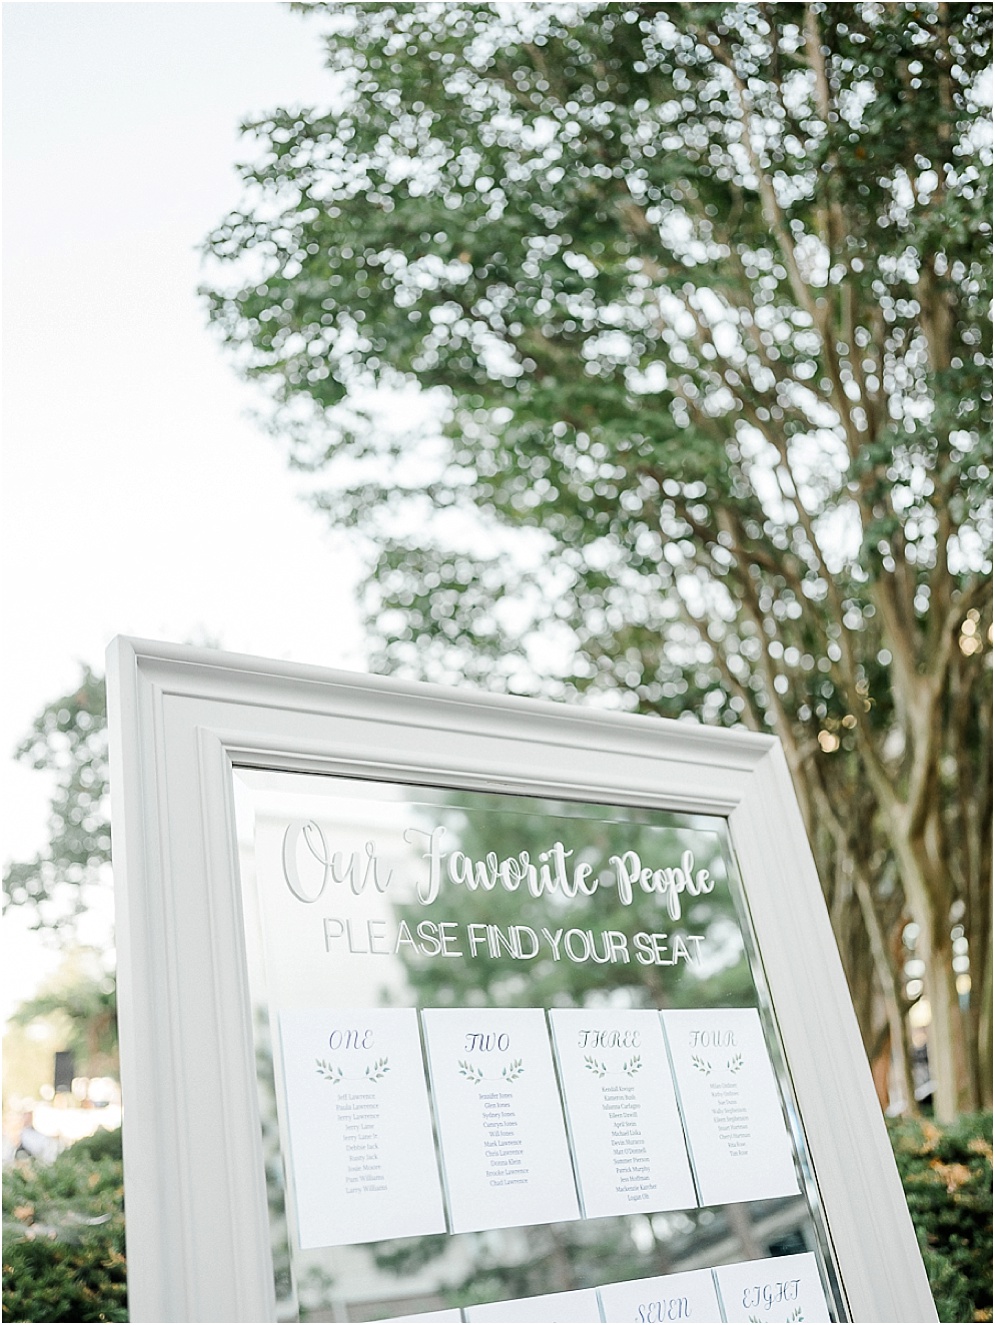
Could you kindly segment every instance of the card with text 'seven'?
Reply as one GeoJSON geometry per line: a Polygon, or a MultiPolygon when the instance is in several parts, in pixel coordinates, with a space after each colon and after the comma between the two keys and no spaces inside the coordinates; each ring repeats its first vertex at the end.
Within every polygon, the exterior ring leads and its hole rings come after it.
{"type": "Polygon", "coordinates": [[[298,1238],[303,1249],[445,1232],[445,1219],[417,1021],[414,1009],[323,1010],[297,1009],[280,1012],[280,1037],[298,1238]]]}
{"type": "Polygon", "coordinates": [[[602,1286],[599,1290],[606,1322],[666,1322],[670,1321],[715,1322],[721,1319],[717,1297],[711,1270],[704,1269],[670,1275],[645,1278],[602,1286]]]}
{"type": "Polygon", "coordinates": [[[577,1219],[580,1214],[544,1014],[541,1009],[426,1009],[422,1014],[452,1233],[577,1219]]]}
{"type": "Polygon", "coordinates": [[[827,1322],[831,1319],[815,1256],[810,1252],[717,1267],[714,1272],[717,1279],[727,1322],[827,1322]]]}
{"type": "Polygon", "coordinates": [[[652,1010],[552,1009],[549,1014],[584,1214],[589,1217],[683,1209],[697,1204],[659,1013],[652,1010]]]}
{"type": "Polygon", "coordinates": [[[692,1160],[703,1206],[793,1195],[799,1191],[791,1143],[774,1074],[757,1009],[672,1010],[661,1013],[667,1039],[692,1160]]]}

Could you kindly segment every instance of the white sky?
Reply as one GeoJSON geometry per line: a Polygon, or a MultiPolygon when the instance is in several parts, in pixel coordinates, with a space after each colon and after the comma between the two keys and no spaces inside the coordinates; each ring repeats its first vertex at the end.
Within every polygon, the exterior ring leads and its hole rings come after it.
{"type": "MultiPolygon", "coordinates": [[[[260,3],[8,3],[3,6],[5,367],[0,535],[4,567],[1,736],[3,859],[30,857],[44,845],[49,782],[9,757],[43,705],[75,684],[81,659],[102,671],[105,646],[116,633],[178,641],[211,639],[229,650],[362,669],[362,637],[349,592],[357,573],[345,535],[336,535],[294,495],[304,488],[290,473],[277,446],[247,417],[254,398],[217,347],[194,291],[201,277],[198,245],[237,199],[238,122],[277,105],[323,101],[332,82],[323,69],[319,25],[265,0],[260,3]]],[[[24,946],[16,919],[7,923],[4,1004],[28,994],[47,961],[34,945],[24,946]]]]}

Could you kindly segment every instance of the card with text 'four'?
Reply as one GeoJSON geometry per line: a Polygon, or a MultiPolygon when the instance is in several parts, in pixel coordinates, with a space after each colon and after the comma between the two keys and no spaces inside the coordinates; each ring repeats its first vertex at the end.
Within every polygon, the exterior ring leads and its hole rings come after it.
{"type": "Polygon", "coordinates": [[[668,1010],[661,1014],[671,1057],[687,1137],[702,1204],[707,1206],[793,1195],[799,1191],[792,1146],[777,1085],[757,1009],[668,1010]]]}

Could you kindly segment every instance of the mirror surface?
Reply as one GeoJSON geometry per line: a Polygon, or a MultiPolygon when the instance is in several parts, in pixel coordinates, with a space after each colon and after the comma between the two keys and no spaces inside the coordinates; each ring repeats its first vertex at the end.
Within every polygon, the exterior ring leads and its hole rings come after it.
{"type": "Polygon", "coordinates": [[[249,986],[252,1000],[279,1320],[364,1321],[431,1313],[424,1319],[695,1319],[693,1292],[713,1292],[728,1320],[846,1319],[843,1300],[725,820],[653,810],[239,767],[234,782],[249,986]],[[637,1280],[659,1283],[648,1315],[628,1314],[637,1280]],[[516,1304],[558,1293],[558,1307],[516,1304]],[[734,1267],[763,1261],[753,1277],[734,1267]]]}

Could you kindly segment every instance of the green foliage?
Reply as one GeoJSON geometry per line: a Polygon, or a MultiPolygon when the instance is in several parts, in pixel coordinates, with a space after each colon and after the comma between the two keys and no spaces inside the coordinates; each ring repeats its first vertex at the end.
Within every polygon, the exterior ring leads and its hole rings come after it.
{"type": "Polygon", "coordinates": [[[991,624],[990,156],[981,84],[990,61],[992,17],[988,4],[357,4],[305,6],[327,26],[332,106],[276,111],[249,125],[259,148],[243,171],[246,199],[211,234],[210,316],[247,374],[272,388],[274,429],[288,442],[291,464],[323,473],[315,504],[372,547],[367,597],[379,668],[489,688],[604,700],[648,712],[774,730],[784,742],[828,892],[868,1045],[881,1037],[874,1008],[889,1004],[893,1031],[905,990],[894,940],[908,914],[917,920],[936,1030],[931,1066],[945,1110],[992,1073],[975,1048],[990,1044],[991,624]],[[950,913],[963,910],[974,982],[963,1054],[970,1080],[953,1081],[961,1023],[951,969],[950,913]],[[407,407],[403,425],[385,426],[370,403],[372,387],[417,387],[434,403],[438,421],[407,407]]]}
{"type": "Polygon", "coordinates": [[[941,1321],[992,1321],[992,1113],[961,1117],[954,1125],[941,1128],[926,1120],[900,1119],[889,1124],[895,1155],[941,1321]]]}
{"type": "Polygon", "coordinates": [[[80,1161],[85,1159],[95,1164],[107,1160],[122,1161],[122,1128],[109,1129],[101,1128],[90,1136],[77,1141],[71,1148],[73,1157],[80,1161]]]}
{"type": "Polygon", "coordinates": [[[85,1139],[66,1149],[53,1163],[46,1165],[30,1160],[17,1162],[5,1176],[3,1198],[4,1220],[10,1218],[23,1227],[69,1236],[73,1228],[83,1229],[85,1220],[121,1215],[123,1196],[120,1150],[120,1129],[85,1139]]]}
{"type": "Polygon", "coordinates": [[[51,804],[48,848],[30,861],[11,863],[4,872],[3,885],[5,903],[21,907],[34,916],[34,927],[72,932],[75,920],[86,907],[88,888],[106,884],[106,868],[110,859],[105,681],[84,665],[77,689],[49,704],[34,722],[32,732],[17,749],[17,757],[36,769],[56,775],[56,789],[51,804]]]}
{"type": "Polygon", "coordinates": [[[5,1321],[124,1321],[128,1319],[124,1235],[123,1182],[119,1133],[99,1134],[70,1148],[49,1166],[27,1160],[18,1162],[3,1175],[3,1317],[5,1321]]]}
{"type": "Polygon", "coordinates": [[[4,1319],[14,1321],[78,1322],[128,1320],[124,1251],[104,1236],[90,1236],[73,1245],[39,1239],[17,1241],[4,1251],[4,1319]]]}
{"type": "MultiPolygon", "coordinates": [[[[67,1039],[62,1047],[75,1053],[79,1076],[118,1076],[118,1050],[116,992],[116,979],[111,975],[80,970],[70,957],[67,969],[47,984],[38,995],[20,1004],[10,1019],[12,1025],[25,1027],[54,1013],[59,1014],[69,1029],[67,1039]]],[[[93,955],[83,950],[80,956],[93,955]]]]}

